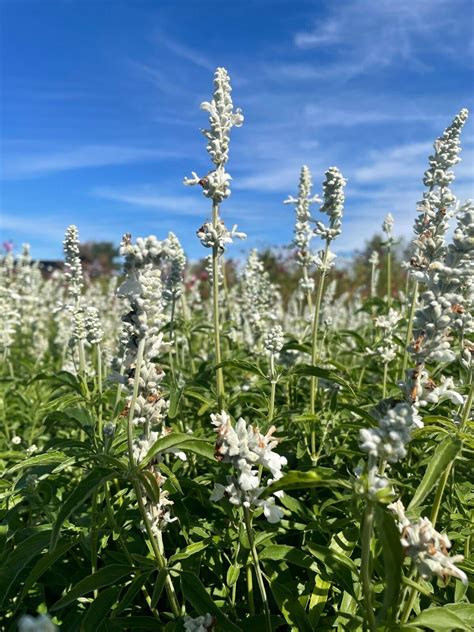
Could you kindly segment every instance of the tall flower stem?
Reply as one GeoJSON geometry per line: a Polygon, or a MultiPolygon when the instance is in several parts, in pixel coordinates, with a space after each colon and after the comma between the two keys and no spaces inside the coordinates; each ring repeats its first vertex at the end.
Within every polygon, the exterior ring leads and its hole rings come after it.
{"type": "Polygon", "coordinates": [[[402,367],[402,372],[401,379],[404,379],[405,373],[407,369],[408,363],[408,348],[412,338],[414,316],[417,302],[418,292],[418,282],[415,278],[413,285],[410,301],[410,309],[408,317],[407,329],[406,332],[404,353],[402,367]]]}
{"type": "Polygon", "coordinates": [[[261,570],[253,533],[252,521],[248,507],[243,507],[246,528],[253,559],[257,581],[262,599],[264,609],[266,624],[266,632],[272,632],[272,627],[270,611],[265,587],[261,570]]]}
{"type": "Polygon", "coordinates": [[[371,542],[373,529],[374,513],[374,508],[373,503],[369,501],[365,509],[362,530],[361,568],[361,578],[364,602],[369,629],[372,632],[376,631],[376,622],[373,608],[371,578],[371,542]]]}
{"type": "MultiPolygon", "coordinates": [[[[430,519],[434,528],[439,514],[439,513],[444,492],[454,464],[453,459],[446,468],[438,484],[432,509],[430,519]]],[[[401,616],[400,622],[405,624],[408,620],[410,615],[418,593],[417,589],[412,587],[409,592],[406,603],[401,616]]],[[[460,426],[461,433],[468,420],[472,406],[474,397],[474,385],[471,378],[470,391],[463,410],[460,426]]]]}
{"type": "Polygon", "coordinates": [[[392,261],[391,244],[389,244],[387,252],[387,299],[388,307],[392,306],[391,305],[392,299],[392,261]]]}
{"type": "Polygon", "coordinates": [[[99,398],[98,415],[98,427],[99,441],[102,437],[103,413],[103,404],[102,399],[103,395],[102,372],[102,356],[100,344],[96,344],[97,364],[97,385],[99,398]]]}
{"type": "MultiPolygon", "coordinates": [[[[307,307],[308,305],[309,314],[311,314],[313,309],[312,301],[312,297],[311,290],[307,289],[305,293],[306,297],[307,307]]],[[[303,266],[303,278],[306,283],[307,283],[309,279],[308,270],[307,266],[303,266]]]]}
{"type": "Polygon", "coordinates": [[[271,386],[270,403],[269,408],[268,421],[271,422],[274,416],[274,411],[276,390],[275,369],[274,353],[272,351],[270,354],[270,370],[271,386]]]}
{"type": "Polygon", "coordinates": [[[382,397],[385,398],[387,394],[387,383],[388,367],[388,363],[386,362],[384,363],[383,382],[383,390],[382,397]]]}
{"type": "MultiPolygon", "coordinates": [[[[128,455],[131,470],[134,471],[136,466],[133,455],[133,422],[136,404],[139,388],[139,378],[144,355],[145,343],[145,338],[142,338],[139,343],[136,357],[134,387],[129,412],[127,428],[128,455]]],[[[147,514],[143,499],[143,494],[138,481],[133,476],[133,484],[143,522],[159,568],[162,569],[166,568],[166,561],[160,550],[158,543],[153,533],[147,514]]],[[[181,617],[181,609],[177,597],[169,572],[166,573],[165,586],[172,611],[176,618],[181,617]]]]}
{"type": "MultiPolygon", "coordinates": [[[[445,489],[452,469],[454,464],[454,460],[449,463],[438,484],[430,518],[434,528],[436,523],[445,489]]],[[[469,417],[473,402],[474,396],[474,385],[471,380],[470,391],[464,406],[460,426],[460,431],[463,431],[469,417]]]]}
{"type": "MultiPolygon", "coordinates": [[[[218,406],[219,411],[223,408],[224,392],[224,386],[223,369],[219,366],[221,362],[220,329],[219,308],[219,260],[218,245],[212,247],[212,269],[213,281],[212,285],[213,313],[215,352],[215,362],[218,367],[216,370],[216,387],[218,406]]],[[[219,218],[219,206],[217,202],[213,202],[212,217],[212,224],[214,229],[217,229],[219,218]]]]}
{"type": "MultiPolygon", "coordinates": [[[[311,363],[315,367],[318,355],[318,340],[320,313],[324,286],[329,249],[329,239],[325,246],[317,293],[316,301],[313,318],[312,331],[312,346],[311,363]]],[[[316,398],[317,380],[316,376],[312,376],[310,386],[310,412],[313,416],[315,413],[315,404],[316,398]]],[[[316,432],[313,426],[311,437],[311,451],[314,456],[316,452],[316,432]]]]}

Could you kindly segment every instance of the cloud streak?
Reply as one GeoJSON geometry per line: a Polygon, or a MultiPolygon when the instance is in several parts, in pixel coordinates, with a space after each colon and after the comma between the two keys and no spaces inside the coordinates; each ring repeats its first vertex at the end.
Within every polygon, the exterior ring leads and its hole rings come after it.
{"type": "Polygon", "coordinates": [[[113,166],[179,157],[180,153],[172,151],[114,145],[85,145],[76,147],[47,152],[38,152],[3,158],[3,177],[12,179],[42,176],[54,173],[88,168],[113,166]]]}

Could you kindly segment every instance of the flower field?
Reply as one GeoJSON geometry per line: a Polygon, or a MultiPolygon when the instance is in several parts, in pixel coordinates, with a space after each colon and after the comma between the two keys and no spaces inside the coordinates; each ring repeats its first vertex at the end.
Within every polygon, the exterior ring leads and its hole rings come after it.
{"type": "Polygon", "coordinates": [[[82,265],[78,227],[68,226],[64,242],[64,267],[49,272],[33,260],[27,245],[17,257],[8,251],[0,260],[0,418],[0,630],[113,632],[123,630],[256,632],[285,631],[473,630],[474,624],[472,548],[474,525],[472,402],[473,396],[474,205],[457,201],[454,182],[467,110],[462,109],[435,142],[424,175],[420,173],[420,201],[413,213],[413,237],[403,269],[395,269],[393,226],[397,219],[388,214],[383,224],[383,252],[374,251],[366,263],[366,283],[341,293],[336,286],[334,245],[343,230],[346,178],[336,166],[316,176],[304,165],[294,192],[284,201],[295,219],[294,235],[288,235],[299,280],[296,291],[284,298],[255,249],[230,283],[225,262],[233,243],[246,235],[224,223],[232,179],[226,170],[231,138],[245,122],[243,112],[234,107],[229,76],[224,68],[216,69],[212,98],[201,105],[209,124],[203,132],[211,164],[209,174],[192,173],[183,181],[209,200],[209,216],[196,232],[207,258],[207,276],[193,276],[176,235],[122,236],[120,273],[91,280],[82,265]],[[402,288],[393,279],[405,278],[402,288]]]}

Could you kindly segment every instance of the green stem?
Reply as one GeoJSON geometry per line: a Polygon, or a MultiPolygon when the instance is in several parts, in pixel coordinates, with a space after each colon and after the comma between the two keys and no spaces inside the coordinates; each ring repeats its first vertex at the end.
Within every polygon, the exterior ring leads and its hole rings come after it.
{"type": "MultiPolygon", "coordinates": [[[[219,259],[218,246],[212,247],[212,288],[213,310],[214,337],[215,347],[215,364],[220,367],[216,369],[216,386],[218,409],[223,410],[224,390],[223,368],[219,366],[221,362],[220,327],[219,320],[219,259]]],[[[219,218],[219,206],[217,202],[213,202],[212,217],[213,228],[217,229],[219,218]]]]}
{"type": "MultiPolygon", "coordinates": [[[[134,568],[135,564],[119,530],[117,523],[115,519],[110,497],[109,484],[107,481],[104,488],[106,504],[107,516],[109,524],[113,532],[117,534],[118,543],[131,567],[134,568]]],[[[145,585],[142,585],[141,589],[145,599],[152,613],[159,619],[159,615],[157,610],[151,607],[151,598],[145,585]]],[[[134,569],[135,575],[138,576],[141,574],[139,569],[134,569]]],[[[111,617],[113,618],[114,614],[112,613],[111,617]]]]}
{"type": "Polygon", "coordinates": [[[404,354],[403,359],[401,380],[405,379],[405,374],[407,369],[408,363],[408,347],[410,343],[412,338],[413,324],[414,316],[417,302],[418,290],[418,282],[415,278],[413,285],[411,296],[410,310],[408,320],[407,328],[406,332],[404,354]]]}
{"type": "Polygon", "coordinates": [[[275,399],[276,391],[275,368],[274,357],[274,353],[270,351],[270,371],[271,387],[270,404],[269,408],[268,421],[271,422],[274,416],[275,399]]]}
{"type": "Polygon", "coordinates": [[[383,392],[382,396],[384,400],[385,399],[387,394],[387,381],[388,367],[388,363],[386,362],[384,363],[383,382],[383,392]]]}
{"type": "Polygon", "coordinates": [[[373,503],[369,502],[366,507],[364,515],[362,534],[361,567],[361,578],[366,614],[370,631],[373,632],[376,630],[376,624],[372,601],[371,570],[371,544],[374,516],[374,510],[373,503]]]}
{"type": "Polygon", "coordinates": [[[246,567],[247,587],[247,596],[249,608],[250,615],[254,615],[255,613],[253,586],[252,569],[250,562],[246,567]]]}
{"type": "MultiPolygon", "coordinates": [[[[319,281],[315,308],[313,317],[312,332],[312,347],[311,362],[312,366],[316,366],[316,362],[318,355],[318,343],[319,321],[324,285],[326,274],[326,269],[329,252],[330,241],[327,241],[325,247],[319,281]]],[[[315,415],[315,407],[317,384],[317,377],[312,375],[310,385],[310,411],[311,415],[315,415]]],[[[311,447],[312,455],[315,455],[316,451],[316,432],[313,421],[313,427],[311,433],[311,447]]]]}
{"type": "Polygon", "coordinates": [[[103,410],[103,404],[102,400],[103,396],[102,373],[102,356],[101,351],[100,344],[96,344],[97,364],[97,381],[99,398],[98,415],[98,428],[99,440],[102,439],[103,410]]]}
{"type": "Polygon", "coordinates": [[[272,627],[270,611],[265,587],[261,570],[257,551],[254,539],[251,516],[248,507],[243,507],[246,528],[252,554],[256,576],[263,604],[266,622],[266,628],[267,632],[272,632],[272,627]]]}
{"type": "Polygon", "coordinates": [[[392,298],[392,274],[391,267],[392,269],[391,252],[391,245],[389,245],[387,255],[387,302],[389,307],[391,306],[392,298]]]}
{"type": "MultiPolygon", "coordinates": [[[[136,402],[138,397],[139,385],[139,377],[144,355],[145,343],[145,338],[142,338],[139,343],[136,359],[134,385],[128,418],[127,431],[128,453],[129,461],[132,473],[136,467],[133,456],[133,422],[136,402]]],[[[133,476],[133,484],[143,522],[158,565],[160,569],[166,569],[166,561],[160,550],[149,521],[143,499],[143,494],[138,481],[133,476]]],[[[168,571],[165,580],[165,586],[172,611],[176,618],[181,617],[181,611],[171,578],[168,571]]]]}
{"type": "MultiPolygon", "coordinates": [[[[444,492],[454,464],[454,460],[452,460],[446,468],[441,477],[437,487],[430,518],[430,519],[434,528],[439,514],[439,513],[444,492]]],[[[460,432],[462,432],[469,418],[474,396],[474,385],[471,378],[471,382],[469,394],[464,407],[460,424],[460,432]]],[[[402,624],[403,623],[407,622],[411,612],[416,597],[418,592],[415,588],[411,588],[401,619],[402,624]]]]}
{"type": "Polygon", "coordinates": [[[418,591],[414,588],[410,588],[410,589],[406,603],[401,615],[400,619],[400,623],[402,624],[407,622],[413,608],[418,591]]]}

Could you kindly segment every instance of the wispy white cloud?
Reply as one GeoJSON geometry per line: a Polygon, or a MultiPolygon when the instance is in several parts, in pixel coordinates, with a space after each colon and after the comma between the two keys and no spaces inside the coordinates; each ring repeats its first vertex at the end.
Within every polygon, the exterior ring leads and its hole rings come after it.
{"type": "MultiPolygon", "coordinates": [[[[466,38],[458,36],[470,30],[469,26],[456,16],[473,9],[469,0],[399,0],[352,0],[348,2],[330,3],[327,16],[315,19],[312,28],[298,31],[294,36],[294,44],[298,50],[324,49],[330,61],[319,69],[313,67],[314,76],[339,76],[342,80],[372,69],[382,69],[395,64],[406,63],[412,68],[425,69],[433,67],[427,52],[435,47],[436,53],[449,56],[461,51],[460,47],[466,38]]],[[[308,76],[312,66],[308,66],[306,70],[308,76]]]]}
{"type": "Polygon", "coordinates": [[[121,203],[126,205],[147,208],[162,212],[168,214],[194,216],[202,216],[203,212],[199,207],[199,197],[196,201],[197,196],[192,197],[183,193],[183,195],[166,195],[158,194],[153,188],[148,186],[139,187],[135,187],[126,189],[114,187],[97,187],[91,193],[96,197],[121,203]]]}
{"type": "Polygon", "coordinates": [[[166,35],[162,32],[156,32],[155,40],[159,45],[163,46],[176,56],[189,62],[194,65],[209,71],[213,71],[216,67],[209,58],[200,51],[186,45],[167,34],[166,35]]]}
{"type": "Polygon", "coordinates": [[[420,107],[416,108],[406,103],[398,102],[399,108],[395,109],[388,103],[384,101],[377,106],[368,107],[366,103],[360,103],[360,98],[350,107],[332,107],[310,104],[305,107],[305,115],[308,123],[315,127],[329,126],[348,127],[385,124],[393,121],[400,125],[419,122],[438,122],[442,123],[448,120],[450,116],[445,116],[441,114],[428,112],[420,107]]]}
{"type": "Polygon", "coordinates": [[[45,237],[57,241],[61,241],[64,235],[66,226],[61,222],[42,217],[41,222],[36,217],[29,217],[22,213],[7,213],[2,210],[0,217],[0,227],[6,236],[6,231],[12,231],[29,239],[41,237],[45,237]]]}
{"type": "Polygon", "coordinates": [[[113,145],[85,145],[76,147],[52,151],[39,152],[2,157],[4,178],[24,178],[45,175],[53,173],[86,168],[111,166],[177,157],[181,154],[175,151],[160,150],[154,149],[113,145]]]}
{"type": "Polygon", "coordinates": [[[132,60],[128,60],[128,64],[133,71],[141,78],[148,82],[162,93],[170,97],[182,96],[187,93],[183,85],[180,86],[175,77],[171,74],[173,73],[165,72],[156,64],[145,63],[132,60]]]}

